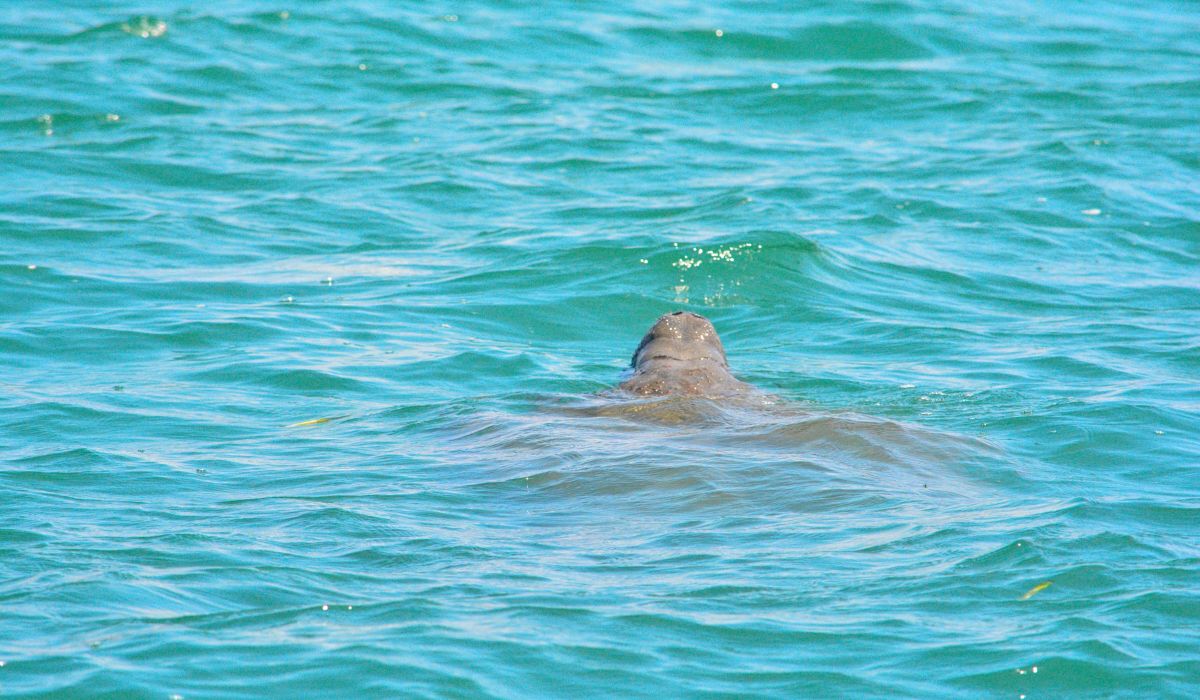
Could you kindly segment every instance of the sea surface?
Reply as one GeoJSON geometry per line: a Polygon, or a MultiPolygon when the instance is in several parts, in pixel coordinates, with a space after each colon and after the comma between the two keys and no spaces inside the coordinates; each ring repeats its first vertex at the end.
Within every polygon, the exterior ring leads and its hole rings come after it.
{"type": "Polygon", "coordinates": [[[400,3],[378,1],[36,2],[0,7],[0,697],[11,698],[1003,698],[1194,698],[1200,696],[1200,7],[1193,1],[1148,0],[1122,3],[931,0],[790,3],[673,1],[400,3]],[[659,315],[682,308],[713,319],[737,376],[763,392],[756,403],[636,400],[614,392],[644,331],[659,315]]]}

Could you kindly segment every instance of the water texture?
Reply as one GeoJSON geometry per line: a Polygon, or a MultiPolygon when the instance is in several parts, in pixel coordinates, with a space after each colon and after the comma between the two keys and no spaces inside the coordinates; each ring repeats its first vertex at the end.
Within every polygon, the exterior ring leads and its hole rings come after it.
{"type": "Polygon", "coordinates": [[[1200,17],[1194,2],[1054,3],[893,0],[847,3],[670,2],[468,3],[64,2],[7,3],[0,16],[0,426],[0,694],[7,698],[476,697],[788,697],[1189,698],[1200,695],[1200,17]],[[622,402],[607,395],[656,316],[677,308],[708,315],[722,333],[735,375],[765,391],[763,405],[622,402]]]}

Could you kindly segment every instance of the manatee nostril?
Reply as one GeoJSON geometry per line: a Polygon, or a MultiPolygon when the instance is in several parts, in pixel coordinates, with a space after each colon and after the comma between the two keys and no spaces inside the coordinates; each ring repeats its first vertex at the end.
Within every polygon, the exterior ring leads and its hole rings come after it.
{"type": "Polygon", "coordinates": [[[676,316],[678,316],[683,314],[685,312],[681,311],[676,311],[669,315],[676,316]]]}

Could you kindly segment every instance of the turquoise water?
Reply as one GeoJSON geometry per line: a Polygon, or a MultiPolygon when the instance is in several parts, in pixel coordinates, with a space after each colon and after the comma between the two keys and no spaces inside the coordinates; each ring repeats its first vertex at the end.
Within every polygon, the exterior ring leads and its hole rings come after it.
{"type": "Polygon", "coordinates": [[[363,0],[320,4],[13,2],[0,17],[0,383],[0,694],[6,697],[788,697],[1189,698],[1200,694],[1200,20],[1194,3],[981,3],[909,0],[804,5],[722,2],[397,5],[363,0]],[[735,374],[772,397],[762,406],[636,404],[608,394],[653,319],[678,307],[710,316],[723,336],[735,374]]]}

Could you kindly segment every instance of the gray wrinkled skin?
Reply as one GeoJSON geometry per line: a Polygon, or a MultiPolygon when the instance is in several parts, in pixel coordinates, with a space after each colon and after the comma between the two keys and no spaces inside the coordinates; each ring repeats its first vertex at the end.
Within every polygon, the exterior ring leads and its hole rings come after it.
{"type": "Polygon", "coordinates": [[[634,374],[620,385],[621,389],[641,396],[724,396],[744,393],[751,390],[750,386],[736,379],[731,375],[723,346],[714,327],[705,317],[689,312],[677,311],[660,317],[643,338],[632,359],[634,374]]]}

